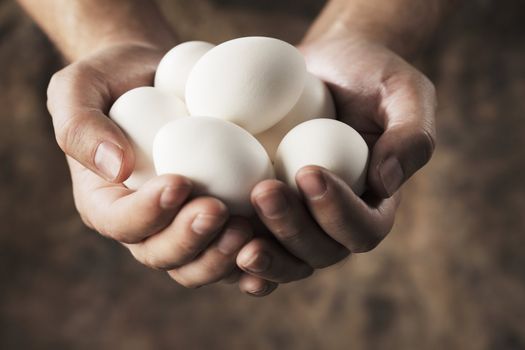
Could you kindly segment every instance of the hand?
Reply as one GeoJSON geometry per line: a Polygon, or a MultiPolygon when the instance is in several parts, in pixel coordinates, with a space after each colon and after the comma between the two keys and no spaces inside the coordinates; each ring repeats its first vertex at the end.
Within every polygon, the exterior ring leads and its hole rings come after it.
{"type": "MultiPolygon", "coordinates": [[[[397,55],[383,46],[362,40],[347,38],[314,42],[303,45],[301,49],[305,55],[309,71],[323,79],[329,85],[336,103],[339,119],[355,128],[366,140],[371,151],[368,175],[369,190],[360,199],[341,179],[322,168],[311,166],[301,169],[295,177],[303,200],[280,181],[273,180],[261,182],[252,192],[252,200],[261,220],[281,244],[299,259],[315,269],[332,265],[352,253],[366,252],[376,247],[391,229],[399,202],[398,188],[431,158],[435,142],[434,115],[436,103],[434,88],[430,81],[397,55]]],[[[244,247],[239,254],[237,264],[248,272],[244,247]]],[[[257,272],[256,276],[273,279],[264,272],[257,272]]]]}
{"type": "Polygon", "coordinates": [[[148,266],[168,271],[171,277],[186,287],[196,287],[222,280],[239,281],[240,289],[255,295],[264,295],[273,291],[277,285],[263,279],[240,273],[235,264],[237,253],[252,237],[252,228],[247,220],[229,216],[226,206],[216,198],[204,197],[188,200],[193,184],[183,177],[172,175],[159,176],[151,180],[135,192],[120,183],[130,175],[134,165],[133,151],[124,134],[106,115],[113,101],[125,92],[133,88],[152,84],[154,71],[164,52],[152,46],[133,44],[111,46],[70,65],[54,75],[48,88],[48,107],[52,117],[58,143],[67,156],[72,178],[76,206],[85,223],[102,234],[123,243],[139,261],[148,266]]]}

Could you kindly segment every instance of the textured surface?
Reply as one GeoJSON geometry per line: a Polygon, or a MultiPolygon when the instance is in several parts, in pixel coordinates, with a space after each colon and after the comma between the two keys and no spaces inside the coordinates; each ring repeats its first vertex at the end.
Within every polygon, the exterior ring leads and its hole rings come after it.
{"type": "MultiPolygon", "coordinates": [[[[437,84],[440,101],[438,150],[431,164],[404,188],[404,201],[393,233],[374,252],[354,257],[343,265],[321,272],[306,281],[286,286],[267,299],[256,300],[243,296],[231,286],[218,286],[188,291],[171,282],[166,275],[141,267],[118,245],[84,228],[75,211],[65,162],[55,143],[45,105],[45,87],[50,76],[60,65],[60,59],[42,35],[11,1],[0,0],[0,215],[0,349],[50,348],[105,349],[211,349],[483,349],[525,349],[525,215],[525,149],[523,115],[525,108],[525,2],[471,1],[469,7],[457,12],[442,29],[420,63],[437,84]]],[[[162,2],[164,10],[184,38],[218,41],[241,35],[270,35],[293,41],[299,39],[320,1],[167,1],[162,2]]]]}

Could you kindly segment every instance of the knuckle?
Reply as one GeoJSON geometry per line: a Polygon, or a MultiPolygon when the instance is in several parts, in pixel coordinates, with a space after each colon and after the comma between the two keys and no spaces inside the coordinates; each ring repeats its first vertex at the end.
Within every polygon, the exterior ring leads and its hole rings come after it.
{"type": "Polygon", "coordinates": [[[307,278],[313,275],[314,271],[314,269],[312,267],[308,266],[306,266],[303,271],[301,278],[307,278]]]}
{"type": "Polygon", "coordinates": [[[265,251],[267,248],[267,244],[265,240],[265,239],[258,237],[259,238],[255,238],[248,243],[248,247],[252,255],[253,254],[258,254],[265,251]]]}
{"type": "Polygon", "coordinates": [[[129,231],[119,225],[113,224],[113,222],[106,217],[99,217],[98,220],[100,222],[98,226],[95,224],[95,229],[104,236],[124,244],[140,244],[147,235],[142,232],[137,231],[135,232],[129,231]]]}
{"type": "Polygon", "coordinates": [[[283,282],[288,283],[308,278],[309,277],[314,273],[314,268],[310,266],[305,264],[304,267],[299,268],[297,273],[295,276],[291,276],[283,282]]]}
{"type": "Polygon", "coordinates": [[[74,116],[71,116],[58,125],[55,125],[55,134],[56,140],[59,146],[66,154],[70,154],[73,149],[75,149],[75,145],[79,143],[79,141],[82,137],[81,135],[83,132],[83,126],[79,118],[74,116]]]}
{"type": "Polygon", "coordinates": [[[108,223],[103,221],[97,220],[99,223],[95,225],[95,229],[101,234],[106,237],[113,239],[120,242],[120,238],[119,235],[112,232],[111,228],[110,228],[108,223]]]}
{"type": "Polygon", "coordinates": [[[202,284],[197,281],[193,280],[191,280],[179,277],[177,280],[177,282],[186,288],[191,289],[196,289],[204,285],[202,285],[202,284]]]}
{"type": "Polygon", "coordinates": [[[79,211],[78,210],[81,221],[84,225],[91,229],[94,229],[94,227],[90,221],[85,214],[83,214],[79,211]]]}
{"type": "Polygon", "coordinates": [[[193,281],[187,281],[185,282],[179,283],[186,288],[191,289],[197,289],[203,286],[203,285],[197,282],[193,281]]]}
{"type": "Polygon", "coordinates": [[[49,82],[48,87],[48,92],[52,91],[56,88],[61,86],[61,85],[67,78],[72,70],[72,67],[74,67],[74,64],[65,67],[59,70],[52,75],[49,82]]]}
{"type": "Polygon", "coordinates": [[[432,81],[425,75],[421,73],[420,74],[420,79],[421,83],[420,83],[423,89],[431,98],[434,102],[437,100],[436,95],[437,97],[437,93],[436,88],[432,81]]]}
{"type": "Polygon", "coordinates": [[[65,93],[69,91],[71,86],[75,84],[76,80],[82,76],[83,69],[83,65],[78,63],[74,63],[54,73],[51,78],[48,85],[47,92],[48,102],[52,101],[55,98],[60,98],[65,93]]]}
{"type": "Polygon", "coordinates": [[[434,152],[436,145],[436,135],[434,123],[434,115],[437,104],[436,90],[434,85],[428,77],[420,73],[419,76],[419,90],[425,92],[426,96],[425,100],[428,104],[425,109],[428,115],[424,120],[424,124],[419,130],[416,135],[416,139],[421,147],[425,150],[425,160],[428,161],[434,152]]]}
{"type": "Polygon", "coordinates": [[[203,199],[202,197],[203,212],[205,212],[211,215],[214,215],[219,216],[225,218],[228,216],[228,208],[223,202],[216,198],[212,197],[204,197],[203,199]]]}
{"type": "Polygon", "coordinates": [[[381,236],[377,234],[372,234],[374,235],[367,235],[363,237],[356,242],[353,243],[351,248],[350,250],[355,253],[364,253],[369,252],[376,248],[382,240],[381,236]]]}
{"type": "Polygon", "coordinates": [[[132,250],[132,254],[134,255],[135,259],[144,265],[152,269],[159,270],[167,270],[173,267],[163,258],[161,258],[158,254],[154,254],[146,249],[142,249],[140,253],[132,250]]]}
{"type": "Polygon", "coordinates": [[[197,255],[202,248],[202,242],[201,242],[197,240],[187,239],[182,239],[177,245],[176,250],[181,258],[182,261],[187,261],[187,260],[192,258],[197,255]]]}
{"type": "Polygon", "coordinates": [[[99,91],[101,94],[106,92],[104,85],[99,77],[100,74],[86,63],[74,63],[55,73],[50,80],[47,91],[47,107],[53,119],[56,140],[61,149],[67,154],[76,147],[77,144],[81,142],[81,137],[85,128],[83,124],[87,120],[73,110],[76,107],[83,107],[68,103],[64,104],[64,101],[68,101],[72,95],[85,89],[86,84],[94,85],[94,91],[99,91]]]}
{"type": "Polygon", "coordinates": [[[64,73],[62,72],[65,70],[61,70],[55,73],[54,73],[50,79],[47,89],[47,94],[48,106],[54,96],[55,93],[63,78],[64,73]]]}
{"type": "Polygon", "coordinates": [[[260,195],[271,192],[278,192],[283,193],[286,189],[286,185],[282,182],[278,180],[272,179],[268,179],[260,182],[256,184],[256,186],[252,189],[251,196],[255,203],[257,199],[260,195]]]}
{"type": "Polygon", "coordinates": [[[62,82],[64,81],[64,69],[53,74],[49,82],[47,89],[47,98],[46,105],[49,112],[52,117],[53,121],[55,121],[55,112],[56,110],[55,105],[58,101],[60,99],[62,82]]]}
{"type": "Polygon", "coordinates": [[[189,289],[196,289],[201,287],[205,284],[203,284],[198,281],[194,279],[189,278],[183,274],[179,273],[175,270],[173,270],[168,272],[168,273],[172,279],[182,286],[189,289]]]}
{"type": "Polygon", "coordinates": [[[186,280],[179,283],[186,288],[191,289],[197,289],[205,285],[196,281],[186,280]]]}
{"type": "Polygon", "coordinates": [[[298,242],[302,239],[301,236],[301,229],[295,225],[279,225],[271,229],[276,237],[283,242],[291,244],[298,242]]]}
{"type": "Polygon", "coordinates": [[[150,257],[146,255],[140,244],[136,244],[138,245],[133,245],[127,246],[131,254],[134,258],[137,261],[143,265],[149,268],[153,268],[153,267],[151,263],[150,257]]]}
{"type": "Polygon", "coordinates": [[[134,243],[128,241],[125,236],[123,232],[113,227],[111,220],[107,220],[103,217],[99,216],[96,221],[95,228],[100,234],[104,236],[119,242],[129,244],[134,243]]]}
{"type": "Polygon", "coordinates": [[[84,210],[84,208],[78,195],[74,193],[74,204],[75,208],[79,214],[80,218],[84,224],[90,228],[90,229],[94,229],[95,227],[94,226],[89,219],[87,210],[84,210]]]}
{"type": "Polygon", "coordinates": [[[230,273],[230,270],[227,265],[224,261],[203,261],[200,268],[201,270],[199,275],[203,285],[212,283],[220,280],[227,277],[230,273]]]}
{"type": "Polygon", "coordinates": [[[369,252],[375,249],[392,230],[394,223],[395,216],[393,211],[385,206],[385,207],[379,209],[380,211],[380,217],[367,222],[366,224],[356,231],[353,232],[348,244],[344,244],[349,251],[349,253],[362,253],[369,252]]]}
{"type": "Polygon", "coordinates": [[[328,258],[319,259],[310,263],[310,267],[311,266],[315,269],[323,269],[333,265],[345,259],[350,255],[350,251],[344,247],[332,254],[327,254],[328,258]]]}
{"type": "Polygon", "coordinates": [[[128,244],[135,244],[140,242],[140,238],[134,237],[122,231],[113,229],[109,231],[105,231],[104,235],[113,239],[121,243],[128,244]]]}
{"type": "Polygon", "coordinates": [[[160,177],[164,177],[168,180],[171,187],[177,188],[186,187],[190,187],[193,185],[191,181],[187,178],[180,175],[172,174],[167,174],[163,175],[160,175],[160,177]]]}
{"type": "Polygon", "coordinates": [[[421,153],[421,163],[426,164],[431,158],[435,150],[436,146],[436,141],[435,136],[433,132],[428,130],[428,128],[421,128],[416,132],[415,136],[415,141],[417,149],[419,149],[421,153]]]}

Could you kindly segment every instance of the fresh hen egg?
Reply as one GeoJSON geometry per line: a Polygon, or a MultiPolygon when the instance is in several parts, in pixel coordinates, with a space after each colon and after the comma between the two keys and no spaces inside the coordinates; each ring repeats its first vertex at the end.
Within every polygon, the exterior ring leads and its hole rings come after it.
{"type": "Polygon", "coordinates": [[[231,213],[235,215],[249,215],[253,212],[250,200],[250,194],[254,186],[260,181],[275,177],[270,159],[262,146],[249,132],[234,124],[217,118],[203,117],[191,117],[176,120],[167,124],[161,128],[154,139],[153,152],[154,163],[158,175],[167,174],[176,174],[184,176],[192,180],[195,186],[195,195],[210,195],[221,199],[228,207],[231,213]]]}
{"type": "Polygon", "coordinates": [[[202,56],[192,69],[187,82],[185,98],[190,115],[215,117],[235,123],[253,134],[257,134],[271,127],[281,120],[296,104],[303,90],[306,77],[306,68],[304,58],[295,47],[281,40],[263,37],[246,37],[228,41],[215,47],[202,56]]]}
{"type": "Polygon", "coordinates": [[[156,71],[155,77],[154,86],[162,91],[178,97],[185,101],[185,90],[188,77],[196,62],[207,52],[214,47],[214,45],[203,41],[189,41],[176,46],[165,55],[160,62],[156,71]]]}
{"type": "Polygon", "coordinates": [[[324,83],[320,79],[307,72],[307,76],[304,90],[299,100],[289,113],[280,121],[269,129],[255,136],[264,147],[272,160],[274,159],[277,148],[280,142],[289,131],[300,123],[316,118],[329,118],[334,119],[336,115],[334,102],[329,90],[324,83]]]}
{"type": "Polygon", "coordinates": [[[359,133],[348,125],[339,121],[330,119],[315,119],[303,123],[295,127],[284,137],[277,150],[275,168],[277,178],[285,182],[297,191],[295,177],[298,171],[305,166],[314,165],[323,167],[337,175],[350,186],[357,195],[361,195],[365,189],[369,151],[366,143],[359,133]]]}
{"type": "Polygon", "coordinates": [[[132,189],[136,189],[156,175],[153,163],[152,154],[152,150],[153,140],[157,132],[162,126],[171,121],[181,117],[188,116],[187,110],[183,101],[174,96],[170,96],[152,87],[139,87],[127,92],[117,99],[111,108],[109,114],[110,118],[123,130],[132,144],[135,156],[135,165],[132,175],[123,183],[128,187],[132,189]]]}

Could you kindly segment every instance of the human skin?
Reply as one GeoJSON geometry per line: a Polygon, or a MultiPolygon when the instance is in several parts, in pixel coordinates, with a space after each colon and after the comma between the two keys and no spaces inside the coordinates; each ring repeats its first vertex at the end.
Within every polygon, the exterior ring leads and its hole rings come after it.
{"type": "MultiPolygon", "coordinates": [[[[399,189],[412,175],[429,161],[435,148],[436,131],[434,123],[436,100],[434,88],[430,80],[401,57],[414,55],[432,32],[453,2],[437,0],[422,2],[409,0],[365,1],[332,0],[326,7],[299,46],[306,59],[308,70],[325,81],[330,88],[336,103],[338,119],[352,126],[363,136],[369,146],[371,156],[368,171],[368,190],[360,199],[340,178],[319,167],[306,167],[297,172],[296,181],[301,193],[300,198],[279,180],[269,180],[261,183],[252,191],[252,201],[262,222],[288,250],[314,268],[321,268],[332,265],[352,253],[366,252],[376,247],[392,228],[395,212],[399,204],[399,189]]],[[[239,254],[237,262],[244,270],[246,246],[239,254]]]]}
{"type": "Polygon", "coordinates": [[[434,147],[434,118],[435,98],[432,84],[392,50],[405,55],[413,54],[438,22],[448,1],[429,0],[426,7],[416,0],[331,0],[300,46],[305,55],[309,69],[328,83],[336,101],[339,117],[362,133],[370,146],[372,155],[369,172],[370,189],[362,199],[354,195],[346,184],[325,170],[309,167],[300,171],[296,178],[303,195],[301,199],[278,181],[264,181],[253,190],[252,199],[267,234],[254,234],[253,225],[245,219],[229,216],[227,207],[215,198],[205,197],[189,199],[192,185],[188,179],[174,175],[157,176],[135,192],[120,183],[130,175],[134,161],[132,148],[120,129],[106,116],[112,102],[127,90],[138,86],[151,85],[155,69],[163,53],[178,42],[152,1],[57,0],[19,0],[61,50],[70,64],[52,77],[48,91],[48,107],[52,116],[58,143],[67,156],[72,178],[76,206],[85,223],[102,234],[125,244],[136,259],[148,266],[168,271],[170,276],[186,287],[196,287],[220,281],[238,282],[241,290],[255,296],[268,295],[280,284],[308,277],[315,269],[332,265],[351,253],[371,250],[390,231],[398,203],[397,192],[402,183],[429,160],[434,147]]]}

